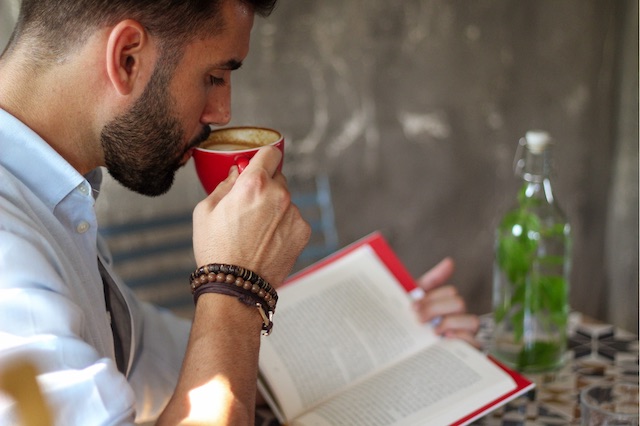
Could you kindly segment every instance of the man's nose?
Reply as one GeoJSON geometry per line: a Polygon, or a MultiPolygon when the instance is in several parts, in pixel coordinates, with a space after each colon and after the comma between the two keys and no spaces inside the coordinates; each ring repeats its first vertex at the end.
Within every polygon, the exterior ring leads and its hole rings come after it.
{"type": "Polygon", "coordinates": [[[209,124],[219,126],[225,125],[229,123],[231,118],[231,99],[230,88],[222,88],[225,90],[216,90],[212,92],[201,117],[201,122],[208,125],[209,124]]]}

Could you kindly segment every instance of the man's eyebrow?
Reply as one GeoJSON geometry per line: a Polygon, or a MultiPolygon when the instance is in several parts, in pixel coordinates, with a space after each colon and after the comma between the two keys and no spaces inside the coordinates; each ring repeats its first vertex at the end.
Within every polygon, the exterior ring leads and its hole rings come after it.
{"type": "Polygon", "coordinates": [[[242,65],[242,61],[237,60],[233,59],[231,59],[227,61],[216,65],[214,67],[218,69],[229,70],[233,71],[239,69],[242,65]]]}

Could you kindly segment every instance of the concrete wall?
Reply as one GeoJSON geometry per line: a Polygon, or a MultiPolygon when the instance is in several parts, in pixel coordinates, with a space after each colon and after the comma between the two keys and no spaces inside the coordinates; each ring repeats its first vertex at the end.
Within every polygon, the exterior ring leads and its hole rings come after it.
{"type": "Polygon", "coordinates": [[[605,249],[608,290],[606,316],[614,323],[623,324],[632,330],[634,322],[637,330],[638,294],[638,179],[638,137],[638,95],[639,91],[638,82],[638,18],[639,14],[637,1],[629,1],[624,14],[619,40],[620,47],[625,54],[619,56],[617,72],[618,78],[614,116],[616,146],[608,206],[605,249]],[[636,315],[634,319],[634,308],[636,315]]]}
{"type": "Polygon", "coordinates": [[[514,199],[516,184],[511,168],[517,140],[530,128],[547,129],[555,138],[555,192],[574,229],[574,267],[572,277],[572,306],[597,318],[607,317],[608,288],[620,288],[618,323],[637,329],[638,269],[638,167],[620,171],[621,148],[631,160],[638,153],[637,89],[620,98],[620,78],[624,73],[637,83],[637,48],[622,41],[637,39],[637,15],[632,11],[633,2],[592,0],[506,1],[357,1],[328,0],[321,2],[283,2],[273,17],[257,24],[251,57],[235,79],[235,123],[260,123],[284,129],[290,141],[288,172],[328,171],[332,179],[339,235],[344,245],[374,229],[382,229],[415,275],[447,254],[458,260],[457,281],[475,313],[490,310],[493,231],[498,220],[514,199]],[[604,244],[609,227],[618,225],[628,237],[622,244],[604,244]],[[616,128],[622,116],[632,120],[627,133],[621,134],[616,128]],[[611,219],[611,208],[628,213],[622,223],[611,219]],[[606,269],[619,272],[616,283],[606,269]],[[612,196],[622,184],[625,194],[612,196]]]}
{"type": "MultiPolygon", "coordinates": [[[[528,129],[545,129],[555,137],[555,192],[574,229],[574,247],[571,301],[574,308],[637,331],[638,320],[638,36],[637,3],[627,0],[542,0],[525,2],[513,0],[408,0],[400,1],[364,0],[282,1],[272,18],[256,20],[250,56],[234,77],[234,124],[259,124],[279,128],[286,134],[288,149],[285,172],[294,180],[310,174],[325,173],[330,177],[340,244],[346,244],[374,230],[380,229],[416,276],[445,255],[452,255],[458,263],[456,281],[474,313],[490,311],[493,232],[498,220],[514,199],[517,183],[511,169],[517,141],[528,129]]],[[[127,193],[108,180],[97,208],[104,224],[193,207],[202,194],[191,166],[179,173],[176,186],[165,198],[147,199],[127,193]]]]}
{"type": "Polygon", "coordinates": [[[0,0],[0,49],[4,48],[8,40],[14,23],[17,18],[20,1],[18,0],[0,0]]]}

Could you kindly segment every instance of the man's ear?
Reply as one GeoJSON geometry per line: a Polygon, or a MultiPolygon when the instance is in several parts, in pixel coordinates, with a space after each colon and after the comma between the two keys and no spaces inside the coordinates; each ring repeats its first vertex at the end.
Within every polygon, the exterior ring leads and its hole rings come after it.
{"type": "Polygon", "coordinates": [[[143,67],[154,67],[153,55],[150,54],[153,49],[149,41],[147,32],[141,24],[133,20],[123,20],[113,27],[109,34],[107,45],[106,60],[107,74],[114,88],[122,95],[127,95],[131,93],[143,74],[144,76],[143,67]]]}

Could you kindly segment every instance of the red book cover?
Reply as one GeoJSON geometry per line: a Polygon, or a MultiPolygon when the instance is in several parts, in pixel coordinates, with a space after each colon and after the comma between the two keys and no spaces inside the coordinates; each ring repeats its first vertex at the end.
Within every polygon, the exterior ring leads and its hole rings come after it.
{"type": "Polygon", "coordinates": [[[369,245],[375,252],[380,259],[397,279],[407,292],[409,292],[418,287],[414,279],[392,249],[379,231],[376,231],[351,244],[315,263],[288,278],[285,284],[292,282],[301,277],[309,273],[317,270],[350,253],[364,245],[369,245]]]}

